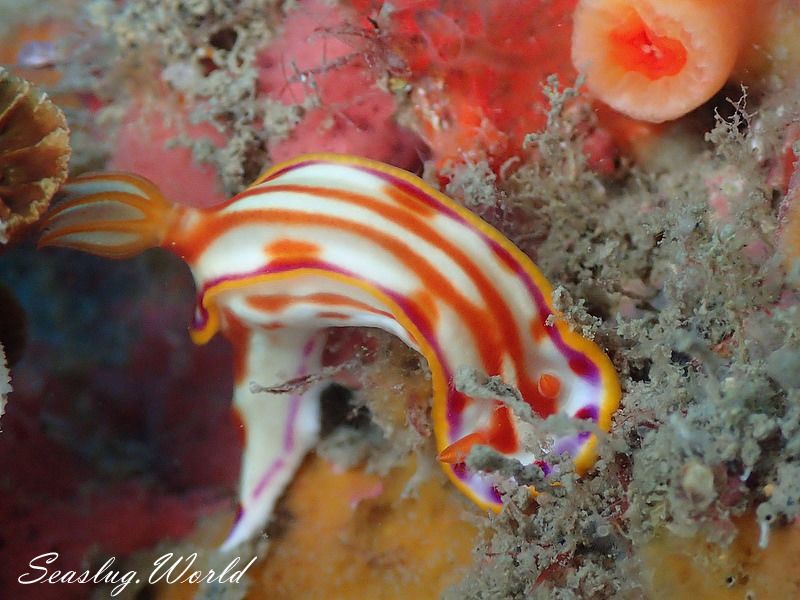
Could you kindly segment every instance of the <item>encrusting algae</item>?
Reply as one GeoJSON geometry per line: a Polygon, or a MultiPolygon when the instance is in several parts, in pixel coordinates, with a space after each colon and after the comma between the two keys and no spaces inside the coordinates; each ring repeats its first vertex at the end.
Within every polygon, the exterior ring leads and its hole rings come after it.
{"type": "Polygon", "coordinates": [[[688,538],[672,534],[667,531],[660,531],[640,550],[645,569],[643,573],[649,596],[652,600],[679,600],[690,597],[696,600],[780,600],[800,597],[800,574],[796,562],[800,547],[800,536],[797,523],[774,531],[766,548],[759,547],[760,532],[753,514],[747,514],[733,520],[738,530],[735,539],[726,547],[707,542],[703,533],[688,538]]]}
{"type": "MultiPolygon", "coordinates": [[[[330,598],[381,598],[385,600],[437,597],[456,581],[471,564],[470,551],[477,533],[475,525],[466,520],[461,499],[449,493],[443,477],[433,476],[417,487],[411,496],[405,489],[411,482],[416,466],[412,457],[408,456],[384,476],[367,473],[361,467],[342,471],[313,454],[301,468],[289,487],[276,523],[270,528],[269,557],[248,571],[250,590],[246,597],[250,600],[326,600],[330,598]]],[[[196,534],[172,552],[184,553],[217,546],[224,538],[232,523],[226,515],[203,523],[196,534]]],[[[162,585],[155,590],[158,600],[214,599],[222,586],[162,585]]],[[[227,556],[211,551],[202,553],[202,560],[212,568],[228,562],[227,556]]]]}

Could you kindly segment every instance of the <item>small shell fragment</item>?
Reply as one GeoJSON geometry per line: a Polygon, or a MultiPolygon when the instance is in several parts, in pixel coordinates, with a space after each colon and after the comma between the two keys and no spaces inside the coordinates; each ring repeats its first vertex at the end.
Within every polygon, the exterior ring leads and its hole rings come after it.
{"type": "Polygon", "coordinates": [[[46,210],[52,197],[66,179],[70,154],[69,132],[66,120],[60,109],[42,92],[23,79],[12,75],[0,67],[0,245],[20,239],[26,230],[40,218],[46,210]]]}

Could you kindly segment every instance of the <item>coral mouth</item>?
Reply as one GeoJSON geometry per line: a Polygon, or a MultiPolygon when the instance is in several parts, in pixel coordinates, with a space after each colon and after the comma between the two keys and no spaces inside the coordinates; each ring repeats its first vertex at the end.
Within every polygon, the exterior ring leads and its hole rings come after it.
{"type": "Polygon", "coordinates": [[[623,23],[609,32],[609,52],[613,61],[625,70],[642,74],[650,80],[655,80],[664,77],[678,75],[687,63],[687,49],[681,41],[667,35],[660,35],[642,19],[638,13],[632,10],[623,23]]]}
{"type": "Polygon", "coordinates": [[[587,88],[598,99],[620,112],[636,119],[657,123],[677,119],[709,100],[729,79],[740,51],[747,22],[747,3],[743,0],[580,0],[575,12],[572,45],[573,66],[585,74],[587,88]]]}

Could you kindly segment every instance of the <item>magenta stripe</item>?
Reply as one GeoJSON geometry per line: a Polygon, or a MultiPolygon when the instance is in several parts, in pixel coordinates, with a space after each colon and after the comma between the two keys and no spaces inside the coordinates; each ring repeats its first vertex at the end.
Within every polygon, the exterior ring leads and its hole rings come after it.
{"type": "Polygon", "coordinates": [[[300,168],[316,164],[335,164],[313,159],[315,160],[308,160],[296,163],[285,167],[275,172],[259,184],[274,180],[277,177],[297,169],[300,168]]]}
{"type": "MultiPolygon", "coordinates": [[[[302,394],[293,394],[290,400],[289,414],[284,424],[283,439],[282,449],[285,454],[290,452],[294,447],[295,443],[295,424],[299,410],[302,394]]],[[[256,499],[270,483],[272,479],[285,465],[284,457],[280,457],[272,463],[256,486],[251,496],[256,499]]],[[[294,379],[308,375],[308,360],[314,349],[316,338],[312,336],[305,345],[302,351],[302,359],[296,372],[290,379],[294,379]]]]}
{"type": "MultiPolygon", "coordinates": [[[[254,271],[230,276],[224,276],[207,282],[199,293],[195,314],[195,320],[192,324],[192,328],[198,330],[203,328],[208,319],[208,313],[203,304],[204,297],[208,290],[227,281],[236,281],[264,275],[291,271],[308,268],[320,270],[358,279],[365,281],[387,296],[398,305],[408,319],[415,324],[423,338],[432,349],[443,369],[447,381],[451,381],[452,371],[446,361],[440,344],[428,322],[418,312],[413,304],[407,297],[392,290],[358,276],[350,271],[320,260],[309,259],[301,261],[284,262],[276,266],[268,265],[254,271]]],[[[461,419],[459,414],[449,409],[449,399],[447,411],[449,428],[457,434],[460,429],[461,419]]]]}
{"type": "Polygon", "coordinates": [[[281,456],[273,462],[265,474],[264,474],[251,495],[254,500],[258,498],[271,481],[284,466],[285,462],[281,456]]]}
{"type": "MultiPolygon", "coordinates": [[[[214,210],[218,210],[229,206],[240,199],[255,194],[263,184],[271,181],[280,176],[296,169],[315,164],[321,164],[323,161],[315,160],[308,160],[292,165],[283,168],[270,175],[269,177],[255,185],[251,185],[225,202],[214,207],[214,210]]],[[[325,164],[332,164],[330,163],[322,163],[325,164]]]]}
{"type": "MultiPolygon", "coordinates": [[[[513,269],[518,278],[523,282],[534,301],[542,318],[546,319],[552,312],[545,301],[541,291],[519,262],[513,258],[509,252],[494,240],[485,238],[495,253],[506,264],[513,269]]],[[[570,361],[578,361],[585,367],[587,373],[584,378],[594,385],[600,383],[600,374],[599,367],[588,356],[568,345],[563,339],[559,330],[555,327],[546,327],[545,329],[552,342],[561,353],[570,361]]]]}
{"type": "MultiPolygon", "coordinates": [[[[474,227],[460,214],[452,208],[434,196],[398,177],[385,172],[359,165],[352,168],[366,172],[389,183],[417,199],[428,207],[433,207],[439,212],[466,226],[476,233],[499,259],[510,267],[527,288],[540,314],[545,318],[552,313],[539,288],[517,259],[515,259],[507,249],[482,231],[474,227]]],[[[576,350],[565,342],[557,328],[548,326],[547,332],[551,340],[558,350],[570,361],[577,361],[585,366],[587,374],[585,378],[594,385],[598,384],[600,380],[600,372],[598,366],[583,353],[576,350]]]]}

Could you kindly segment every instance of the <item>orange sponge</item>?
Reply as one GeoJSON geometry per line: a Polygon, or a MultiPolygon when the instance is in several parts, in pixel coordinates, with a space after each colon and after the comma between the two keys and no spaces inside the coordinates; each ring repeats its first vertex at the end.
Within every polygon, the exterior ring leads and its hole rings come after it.
{"type": "Polygon", "coordinates": [[[654,122],[662,122],[680,117],[706,101],[721,88],[729,77],[745,40],[748,0],[582,0],[575,10],[572,49],[573,64],[586,75],[586,85],[599,99],[617,110],[634,118],[654,122]]]}

